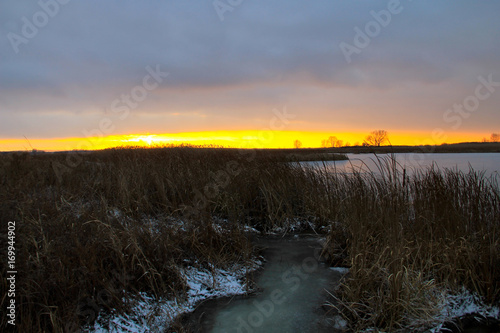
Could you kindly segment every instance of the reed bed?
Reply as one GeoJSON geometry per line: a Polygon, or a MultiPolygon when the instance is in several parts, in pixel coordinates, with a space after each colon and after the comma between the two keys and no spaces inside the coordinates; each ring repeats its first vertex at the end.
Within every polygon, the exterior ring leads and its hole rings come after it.
{"type": "MultiPolygon", "coordinates": [[[[288,159],[262,151],[188,147],[177,147],[146,149],[124,147],[104,151],[43,154],[20,153],[0,155],[0,218],[4,226],[0,232],[0,248],[7,248],[7,221],[16,221],[16,261],[19,274],[17,284],[17,330],[29,332],[72,332],[82,325],[91,324],[100,312],[119,313],[128,311],[127,297],[144,293],[160,298],[177,297],[182,299],[187,287],[179,272],[185,265],[197,265],[203,268],[225,267],[235,263],[247,263],[254,255],[254,250],[242,227],[248,225],[264,232],[278,226],[283,226],[294,217],[309,218],[301,190],[307,180],[302,172],[287,163],[288,159]]],[[[0,307],[6,307],[7,282],[4,278],[0,285],[0,307]]],[[[3,257],[0,269],[3,277],[7,270],[3,257]]],[[[7,318],[2,316],[0,323],[5,328],[7,318]]]]}
{"type": "MultiPolygon", "coordinates": [[[[1,248],[7,249],[6,223],[13,220],[17,221],[16,242],[18,279],[17,284],[17,330],[27,332],[58,332],[73,331],[81,325],[92,323],[101,311],[128,311],[124,295],[138,295],[142,292],[159,297],[181,296],[186,287],[178,270],[188,262],[205,267],[222,267],[237,262],[244,262],[252,257],[252,246],[236,224],[226,223],[223,234],[214,228],[212,212],[231,208],[226,204],[221,208],[211,202],[217,198],[208,198],[211,204],[184,219],[184,212],[187,206],[196,206],[195,191],[211,183],[210,172],[217,172],[222,164],[235,159],[223,152],[185,148],[181,149],[156,149],[152,150],[122,149],[80,154],[46,154],[35,156],[25,153],[0,156],[0,214],[2,222],[1,248]],[[69,164],[68,156],[78,159],[78,163],[69,164]]],[[[7,283],[3,278],[0,287],[0,307],[6,308],[7,283]]],[[[6,261],[2,257],[1,275],[6,277],[6,261]]],[[[0,319],[2,327],[6,327],[6,316],[0,319]]]]}
{"type": "Polygon", "coordinates": [[[486,303],[497,304],[500,300],[500,204],[498,179],[474,171],[464,172],[432,168],[415,172],[410,177],[394,158],[380,158],[376,172],[355,172],[349,175],[323,173],[323,180],[335,189],[336,201],[342,201],[338,214],[340,222],[331,229],[324,252],[333,263],[350,267],[350,273],[344,280],[336,294],[340,303],[335,306],[349,322],[351,329],[357,331],[374,328],[386,331],[424,331],[435,325],[441,311],[444,291],[456,292],[463,287],[482,296],[486,303]]]}
{"type": "MultiPolygon", "coordinates": [[[[18,279],[17,283],[18,331],[64,332],[94,320],[98,313],[126,312],[129,308],[124,296],[144,293],[158,297],[182,297],[187,288],[179,270],[186,265],[221,267],[249,261],[255,253],[243,226],[251,226],[265,233],[278,227],[286,229],[293,220],[307,221],[317,229],[329,228],[323,255],[333,264],[351,267],[350,272],[336,294],[339,300],[338,307],[354,331],[374,326],[388,331],[410,326],[425,328],[436,314],[442,288],[467,288],[478,293],[491,303],[499,301],[500,287],[500,200],[497,180],[473,171],[466,173],[430,169],[408,176],[394,159],[379,159],[379,170],[349,174],[334,172],[325,164],[321,167],[305,167],[264,151],[181,147],[142,149],[129,147],[95,152],[45,154],[35,155],[27,153],[0,155],[0,221],[16,221],[18,279]]],[[[7,284],[3,279],[0,288],[0,306],[5,307],[7,284]]],[[[6,227],[0,231],[0,247],[6,248],[6,227]]],[[[0,268],[4,277],[7,268],[2,264],[0,268]]],[[[0,322],[5,327],[5,316],[0,322]]]]}

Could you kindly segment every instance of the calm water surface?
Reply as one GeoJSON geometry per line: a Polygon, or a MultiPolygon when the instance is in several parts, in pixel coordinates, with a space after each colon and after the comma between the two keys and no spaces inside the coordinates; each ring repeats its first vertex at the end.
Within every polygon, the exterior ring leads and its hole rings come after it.
{"type": "MultiPolygon", "coordinates": [[[[433,166],[437,166],[441,169],[446,169],[459,170],[467,173],[471,168],[477,171],[485,172],[485,175],[488,176],[500,173],[500,153],[460,153],[438,154],[427,154],[405,153],[403,154],[393,154],[400,166],[410,172],[417,170],[424,170],[433,166]]],[[[377,172],[377,157],[373,154],[348,154],[349,161],[332,161],[325,164],[328,168],[336,169],[338,172],[367,171],[372,171],[377,172]]],[[[303,165],[322,165],[322,162],[307,162],[303,165]]],[[[390,156],[386,154],[379,154],[378,158],[386,158],[390,156]]]]}

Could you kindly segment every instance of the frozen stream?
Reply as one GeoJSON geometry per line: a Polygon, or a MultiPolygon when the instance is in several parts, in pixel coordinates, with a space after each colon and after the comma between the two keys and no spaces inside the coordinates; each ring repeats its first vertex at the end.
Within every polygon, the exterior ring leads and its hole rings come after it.
{"type": "Polygon", "coordinates": [[[258,291],[255,295],[228,299],[212,300],[200,306],[195,313],[198,329],[205,332],[332,332],[331,316],[326,316],[329,307],[323,305],[328,298],[327,290],[331,291],[336,287],[342,275],[318,260],[321,247],[320,240],[317,236],[304,235],[284,238],[278,237],[260,239],[257,244],[264,249],[264,256],[267,261],[256,279],[258,291]]]}

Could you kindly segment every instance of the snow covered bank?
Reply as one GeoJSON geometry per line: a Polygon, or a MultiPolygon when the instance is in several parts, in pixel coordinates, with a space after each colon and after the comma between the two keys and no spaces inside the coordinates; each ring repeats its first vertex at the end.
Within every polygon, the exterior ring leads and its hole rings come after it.
{"type": "Polygon", "coordinates": [[[442,309],[440,315],[436,320],[436,321],[440,323],[429,331],[436,333],[442,330],[446,322],[449,322],[456,318],[459,318],[468,315],[474,315],[475,317],[494,318],[500,321],[500,307],[487,305],[485,304],[480,296],[465,289],[463,289],[457,293],[448,293],[443,295],[442,309]]]}
{"type": "Polygon", "coordinates": [[[236,265],[226,270],[218,268],[206,269],[201,269],[189,266],[181,271],[188,287],[184,296],[172,300],[156,299],[145,294],[140,295],[141,300],[136,300],[131,296],[128,302],[132,304],[130,313],[125,315],[100,315],[92,327],[87,327],[83,332],[108,332],[121,333],[164,332],[179,315],[194,311],[199,302],[211,298],[244,294],[248,291],[245,281],[246,274],[259,268],[263,263],[256,259],[249,268],[242,265],[236,265]]]}

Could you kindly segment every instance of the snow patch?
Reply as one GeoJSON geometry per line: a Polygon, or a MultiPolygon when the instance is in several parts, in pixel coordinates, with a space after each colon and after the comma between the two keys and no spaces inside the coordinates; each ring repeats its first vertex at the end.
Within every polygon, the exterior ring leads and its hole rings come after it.
{"type": "Polygon", "coordinates": [[[108,212],[109,216],[113,217],[118,219],[119,218],[123,216],[123,213],[117,208],[111,208],[108,212]]]}
{"type": "Polygon", "coordinates": [[[188,289],[184,297],[171,300],[157,299],[142,293],[137,301],[132,295],[126,301],[132,304],[130,314],[109,316],[101,314],[92,327],[87,327],[83,332],[110,332],[117,333],[164,332],[179,315],[194,311],[198,302],[211,298],[244,294],[248,291],[244,279],[246,273],[254,270],[262,265],[262,261],[254,260],[250,266],[236,265],[227,270],[213,267],[209,270],[192,267],[183,268],[181,272],[185,279],[188,289]]]}
{"type": "Polygon", "coordinates": [[[246,225],[244,227],[244,232],[258,234],[260,234],[260,231],[259,231],[253,227],[246,225]]]}
{"type": "Polygon", "coordinates": [[[451,292],[443,294],[443,304],[440,315],[437,319],[440,323],[439,325],[430,330],[430,332],[439,332],[443,326],[445,322],[450,321],[454,318],[461,317],[470,314],[475,314],[487,317],[491,317],[496,319],[500,319],[500,307],[498,306],[486,305],[479,295],[464,288],[457,293],[451,293],[451,292]]]}
{"type": "Polygon", "coordinates": [[[308,229],[312,229],[315,233],[316,227],[315,223],[310,221],[299,218],[290,218],[292,219],[286,218],[282,226],[276,226],[272,228],[269,232],[269,234],[277,234],[294,233],[302,231],[308,229]]]}
{"type": "Polygon", "coordinates": [[[333,328],[339,330],[345,330],[348,326],[348,324],[346,320],[340,316],[338,315],[337,315],[332,318],[334,322],[333,324],[333,328]]]}
{"type": "Polygon", "coordinates": [[[341,274],[347,274],[349,272],[349,268],[343,267],[330,267],[330,270],[332,270],[341,274]]]}

